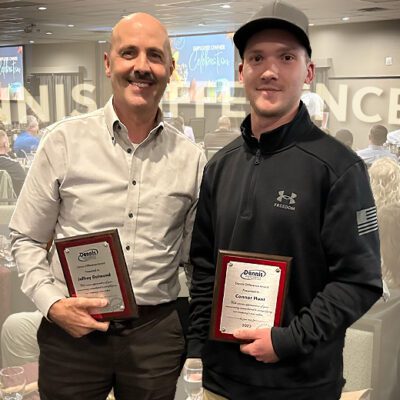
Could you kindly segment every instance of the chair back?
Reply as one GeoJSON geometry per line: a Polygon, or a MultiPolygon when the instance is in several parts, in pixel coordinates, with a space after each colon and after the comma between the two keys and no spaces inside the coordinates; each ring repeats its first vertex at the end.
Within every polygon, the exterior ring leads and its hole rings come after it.
{"type": "Polygon", "coordinates": [[[15,204],[17,197],[14,190],[12,180],[9,174],[6,170],[0,170],[0,205],[3,204],[10,205],[15,204]]]}

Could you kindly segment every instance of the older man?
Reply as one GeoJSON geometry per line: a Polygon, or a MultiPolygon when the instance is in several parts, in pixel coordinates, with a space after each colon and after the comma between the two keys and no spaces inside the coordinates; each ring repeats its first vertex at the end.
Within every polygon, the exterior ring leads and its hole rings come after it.
{"type": "Polygon", "coordinates": [[[11,222],[14,254],[23,280],[22,289],[33,301],[44,316],[38,334],[40,352],[39,365],[39,387],[41,400],[104,400],[113,387],[117,400],[173,399],[184,342],[181,326],[174,306],[179,291],[178,266],[188,261],[188,248],[205,158],[200,148],[164,122],[159,103],[174,69],[174,63],[166,30],[158,20],[148,14],[138,13],[123,18],[113,29],[110,50],[104,57],[106,74],[111,80],[114,95],[104,107],[90,114],[71,118],[55,124],[48,129],[37,153],[11,222]],[[64,278],[54,248],[47,252],[46,243],[52,239],[105,230],[118,228],[140,316],[135,320],[104,322],[96,321],[90,314],[91,308],[106,306],[106,300],[99,298],[69,298],[64,278]]]}
{"type": "Polygon", "coordinates": [[[27,116],[26,128],[24,131],[20,132],[14,142],[13,146],[13,150],[17,156],[22,157],[31,152],[36,151],[40,141],[37,135],[39,131],[39,125],[38,121],[36,117],[32,115],[27,116]]]}

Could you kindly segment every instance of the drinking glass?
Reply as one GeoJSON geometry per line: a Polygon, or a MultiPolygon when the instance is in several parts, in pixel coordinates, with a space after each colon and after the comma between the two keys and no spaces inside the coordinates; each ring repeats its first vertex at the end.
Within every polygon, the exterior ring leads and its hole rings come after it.
{"type": "Polygon", "coordinates": [[[188,359],[183,369],[183,373],[184,387],[185,391],[188,396],[187,400],[201,400],[203,396],[202,379],[202,372],[203,368],[201,359],[188,359]]]}
{"type": "Polygon", "coordinates": [[[5,244],[8,239],[4,235],[0,235],[0,258],[4,259],[4,250],[5,244]]]}
{"type": "Polygon", "coordinates": [[[3,400],[19,400],[23,399],[26,383],[26,379],[23,367],[10,367],[4,368],[0,370],[0,393],[3,400]]]}
{"type": "Polygon", "coordinates": [[[11,250],[11,242],[7,237],[2,243],[2,254],[5,261],[4,265],[7,269],[8,268],[12,269],[16,267],[16,264],[13,256],[11,250]]]}

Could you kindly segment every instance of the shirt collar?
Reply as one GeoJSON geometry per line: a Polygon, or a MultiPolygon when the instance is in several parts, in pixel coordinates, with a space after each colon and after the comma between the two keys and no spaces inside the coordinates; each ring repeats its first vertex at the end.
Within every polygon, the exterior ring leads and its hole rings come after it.
{"type": "Polygon", "coordinates": [[[384,146],[375,145],[373,144],[369,144],[369,146],[368,147],[373,150],[383,150],[384,148],[384,146]]]}
{"type": "MultiPolygon", "coordinates": [[[[115,135],[122,131],[126,131],[126,127],[124,125],[119,119],[117,115],[113,106],[113,96],[112,95],[104,107],[104,113],[106,126],[112,140],[115,144],[115,135]]],[[[164,128],[164,122],[163,113],[159,107],[156,116],[156,122],[154,128],[150,131],[149,136],[152,136],[160,133],[164,128]]]]}

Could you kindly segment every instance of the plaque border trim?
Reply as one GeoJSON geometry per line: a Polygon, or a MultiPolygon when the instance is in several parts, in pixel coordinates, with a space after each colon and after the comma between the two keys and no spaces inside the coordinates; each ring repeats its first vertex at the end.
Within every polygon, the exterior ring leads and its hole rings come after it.
{"type": "Polygon", "coordinates": [[[124,303],[125,310],[105,313],[91,314],[93,318],[99,321],[107,321],[115,319],[129,319],[139,317],[138,308],[135,299],[122,247],[117,228],[99,232],[91,234],[85,234],[64,238],[54,240],[58,255],[69,293],[71,297],[78,297],[75,288],[64,252],[66,248],[105,242],[109,244],[110,250],[124,303]]]}
{"type": "Polygon", "coordinates": [[[219,250],[218,253],[216,271],[214,285],[209,338],[212,340],[231,342],[241,342],[231,334],[222,333],[219,328],[222,315],[222,308],[226,275],[227,266],[230,261],[246,262],[264,265],[270,265],[281,269],[277,299],[276,310],[274,321],[274,326],[280,326],[282,322],[284,307],[290,272],[290,265],[293,257],[279,256],[259,253],[219,250]]]}

